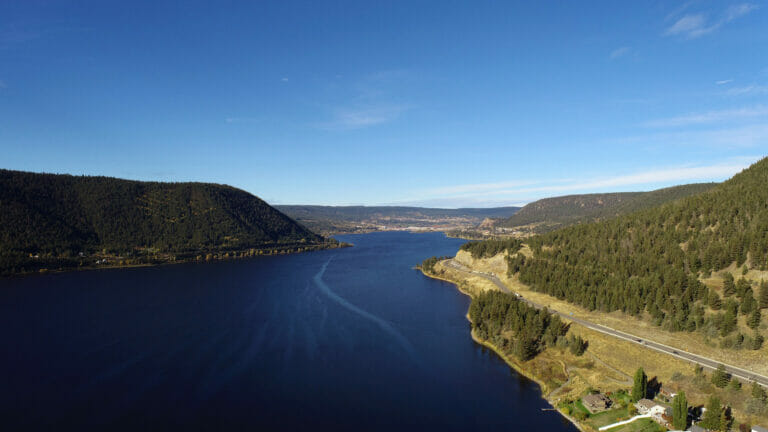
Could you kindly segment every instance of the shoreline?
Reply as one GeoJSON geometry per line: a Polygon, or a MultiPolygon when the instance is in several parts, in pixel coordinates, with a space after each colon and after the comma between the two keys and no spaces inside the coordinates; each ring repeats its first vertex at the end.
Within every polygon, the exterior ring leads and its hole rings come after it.
{"type": "MultiPolygon", "coordinates": [[[[540,397],[544,400],[557,412],[564,418],[574,425],[580,432],[585,432],[584,427],[575,419],[555,407],[552,402],[546,396],[550,391],[547,385],[536,377],[531,373],[510,359],[497,347],[493,343],[478,338],[473,329],[470,332],[471,337],[474,342],[492,351],[506,363],[510,367],[518,373],[537,384],[541,390],[540,397]]],[[[463,288],[455,281],[433,274],[428,273],[419,267],[418,270],[424,275],[430,278],[450,283],[455,286],[458,291],[474,300],[474,296],[470,292],[463,288]]],[[[464,317],[471,323],[472,322],[469,316],[469,309],[464,317]]]]}
{"type": "MultiPolygon", "coordinates": [[[[196,255],[195,257],[158,260],[157,262],[146,262],[142,263],[94,265],[58,268],[52,269],[44,268],[33,271],[18,272],[0,275],[0,280],[6,279],[37,276],[51,274],[59,274],[72,272],[127,269],[164,266],[169,265],[189,263],[207,263],[224,261],[249,259],[263,257],[271,257],[283,255],[290,255],[311,252],[316,252],[325,250],[346,248],[355,246],[349,243],[341,242],[339,244],[331,246],[326,246],[323,244],[315,245],[304,250],[286,249],[282,249],[275,253],[265,253],[250,255],[244,255],[224,257],[223,254],[247,252],[251,248],[247,249],[228,251],[224,251],[217,253],[211,258],[197,258],[206,255],[204,254],[196,255]]],[[[264,250],[272,250],[273,248],[261,249],[264,250]]]]}

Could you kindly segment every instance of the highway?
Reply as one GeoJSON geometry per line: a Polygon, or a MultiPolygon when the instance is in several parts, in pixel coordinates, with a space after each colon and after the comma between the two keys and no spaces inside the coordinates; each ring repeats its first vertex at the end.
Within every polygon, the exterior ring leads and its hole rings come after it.
{"type": "MultiPolygon", "coordinates": [[[[552,313],[590,329],[640,345],[699,365],[710,370],[715,370],[721,362],[640,337],[581,319],[573,316],[550,309],[552,313]]],[[[459,271],[473,274],[484,278],[492,282],[502,291],[508,293],[513,293],[498,277],[491,273],[475,271],[453,260],[453,258],[442,262],[447,266],[459,271]]],[[[745,369],[730,365],[724,364],[727,372],[745,382],[756,382],[763,386],[768,388],[768,377],[756,373],[745,369]]],[[[545,306],[538,304],[518,295],[519,299],[536,308],[540,309],[545,306]]]]}

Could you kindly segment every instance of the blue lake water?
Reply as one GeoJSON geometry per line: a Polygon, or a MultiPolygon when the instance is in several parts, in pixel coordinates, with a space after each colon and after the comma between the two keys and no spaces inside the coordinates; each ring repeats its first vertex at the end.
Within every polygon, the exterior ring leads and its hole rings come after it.
{"type": "Polygon", "coordinates": [[[295,430],[300,428],[346,430],[466,430],[470,428],[502,427],[518,431],[576,431],[556,413],[540,411],[547,406],[536,384],[518,375],[492,353],[472,342],[465,316],[470,301],[450,284],[426,278],[411,267],[429,256],[453,255],[463,242],[438,233],[420,234],[392,232],[343,236],[338,239],[356,244],[354,248],[214,263],[195,263],[131,269],[79,272],[0,280],[0,336],[4,345],[0,363],[0,427],[4,430],[213,430],[218,429],[295,430]]]}

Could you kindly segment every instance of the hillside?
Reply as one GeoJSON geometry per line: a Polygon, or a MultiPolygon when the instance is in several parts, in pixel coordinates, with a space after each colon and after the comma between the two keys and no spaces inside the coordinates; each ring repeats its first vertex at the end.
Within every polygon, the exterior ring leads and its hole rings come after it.
{"type": "Polygon", "coordinates": [[[768,284],[762,283],[768,263],[768,159],[763,159],[727,181],[699,194],[601,222],[575,225],[528,239],[529,253],[515,253],[509,260],[509,272],[532,289],[581,306],[591,311],[609,312],[620,311],[649,321],[670,331],[700,332],[707,340],[724,348],[759,349],[763,343],[765,322],[759,309],[768,307],[768,284]]]}
{"type": "Polygon", "coordinates": [[[526,205],[516,213],[497,225],[503,227],[512,228],[518,230],[539,233],[546,232],[572,224],[606,219],[652,207],[709,190],[717,184],[713,183],[702,183],[677,186],[646,192],[632,192],[573,195],[542,199],[526,205]]]}
{"type": "Polygon", "coordinates": [[[229,186],[199,183],[165,183],[132,181],[103,177],[83,177],[0,170],[0,273],[11,273],[46,268],[81,266],[92,262],[94,256],[143,262],[149,260],[173,260],[199,254],[269,248],[282,248],[292,245],[321,245],[323,239],[251,194],[229,186]]]}
{"type": "Polygon", "coordinates": [[[367,231],[383,229],[404,229],[409,227],[428,228],[462,228],[478,226],[485,218],[506,218],[515,213],[520,207],[478,208],[448,209],[394,206],[321,206],[299,205],[277,205],[278,209],[316,232],[330,233],[367,231]]]}

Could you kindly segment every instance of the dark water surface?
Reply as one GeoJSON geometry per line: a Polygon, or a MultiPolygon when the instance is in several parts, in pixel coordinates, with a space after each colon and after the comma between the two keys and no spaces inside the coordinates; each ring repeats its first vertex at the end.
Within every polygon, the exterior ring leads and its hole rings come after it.
{"type": "Polygon", "coordinates": [[[380,233],[339,237],[357,246],[348,249],[204,264],[184,264],[147,268],[82,272],[0,280],[0,335],[4,347],[0,361],[0,430],[48,429],[53,430],[211,430],[215,429],[292,430],[309,428],[313,430],[462,430],[502,426],[518,431],[575,431],[558,414],[539,410],[548,406],[539,396],[539,388],[471,340],[465,315],[469,300],[449,284],[429,279],[411,268],[427,256],[453,255],[462,242],[439,234],[380,233]]]}

